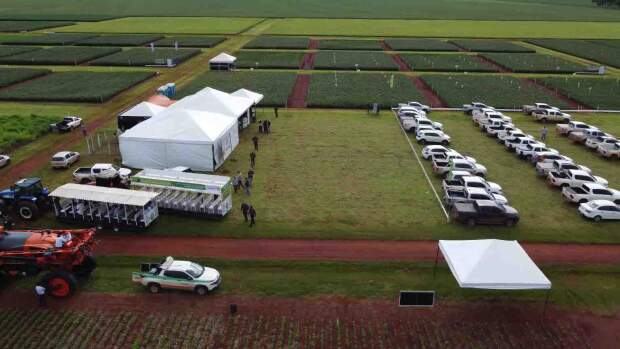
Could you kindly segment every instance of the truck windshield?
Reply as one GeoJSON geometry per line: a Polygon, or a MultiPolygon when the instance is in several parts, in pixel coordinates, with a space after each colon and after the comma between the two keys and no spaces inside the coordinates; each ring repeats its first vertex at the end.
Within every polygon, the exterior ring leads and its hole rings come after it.
{"type": "Polygon", "coordinates": [[[188,274],[190,274],[193,278],[197,278],[201,276],[202,275],[204,271],[204,267],[201,266],[195,263],[190,263],[190,265],[188,269],[186,270],[188,274]]]}

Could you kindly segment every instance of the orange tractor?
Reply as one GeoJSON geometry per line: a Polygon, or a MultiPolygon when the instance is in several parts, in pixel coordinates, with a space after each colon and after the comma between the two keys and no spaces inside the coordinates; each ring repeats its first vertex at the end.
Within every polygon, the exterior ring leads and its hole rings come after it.
{"type": "Polygon", "coordinates": [[[94,237],[96,229],[68,230],[48,230],[6,231],[0,225],[0,274],[11,276],[17,276],[21,275],[32,276],[36,275],[43,271],[48,271],[40,281],[47,289],[47,293],[59,298],[72,296],[77,287],[77,277],[86,277],[96,268],[96,262],[92,255],[92,250],[95,243],[94,237]]]}

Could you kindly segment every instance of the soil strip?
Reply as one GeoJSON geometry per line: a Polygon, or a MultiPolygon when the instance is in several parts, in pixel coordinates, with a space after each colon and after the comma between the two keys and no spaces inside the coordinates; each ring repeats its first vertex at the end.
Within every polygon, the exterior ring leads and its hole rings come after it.
{"type": "Polygon", "coordinates": [[[307,103],[306,98],[307,100],[308,91],[311,79],[311,74],[298,74],[290,96],[287,101],[287,108],[306,108],[307,103]]]}

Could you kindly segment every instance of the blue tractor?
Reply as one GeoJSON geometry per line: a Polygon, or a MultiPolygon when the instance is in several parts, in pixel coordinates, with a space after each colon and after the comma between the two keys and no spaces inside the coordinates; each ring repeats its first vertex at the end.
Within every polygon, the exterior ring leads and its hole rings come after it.
{"type": "Polygon", "coordinates": [[[7,214],[9,209],[13,209],[21,219],[30,221],[35,220],[39,217],[40,213],[48,208],[49,204],[48,196],[49,192],[47,188],[43,187],[40,178],[29,178],[22,179],[15,183],[11,188],[0,191],[0,212],[7,214]]]}

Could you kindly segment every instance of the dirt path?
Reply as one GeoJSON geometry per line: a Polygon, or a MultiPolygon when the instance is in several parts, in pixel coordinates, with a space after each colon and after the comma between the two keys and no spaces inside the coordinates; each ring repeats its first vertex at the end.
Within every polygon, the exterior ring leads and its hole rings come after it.
{"type": "Polygon", "coordinates": [[[476,53],[475,57],[484,64],[489,65],[496,69],[500,72],[505,73],[511,73],[512,71],[506,67],[482,55],[476,53]]]}
{"type": "MultiPolygon", "coordinates": [[[[188,293],[167,292],[159,295],[138,294],[134,295],[81,293],[68,300],[50,300],[51,316],[60,311],[91,312],[100,316],[113,316],[120,313],[130,313],[141,320],[134,324],[120,324],[132,327],[134,332],[123,346],[130,347],[135,338],[147,341],[175,336],[175,323],[182,322],[188,327],[197,326],[189,317],[208,327],[192,336],[205,336],[206,345],[211,348],[237,347],[240,341],[245,347],[400,348],[426,347],[431,348],[529,347],[562,348],[616,348],[620,339],[617,331],[620,321],[617,316],[605,317],[585,312],[550,306],[544,318],[539,304],[510,304],[494,302],[447,302],[441,299],[435,308],[399,308],[394,301],[376,300],[357,300],[334,297],[299,299],[220,295],[212,295],[204,299],[188,293]],[[228,315],[229,304],[237,304],[237,315],[228,315]],[[217,336],[206,334],[212,331],[210,327],[218,327],[217,336]],[[154,320],[160,324],[155,335],[152,330],[154,320]]],[[[36,299],[32,294],[20,292],[4,293],[0,299],[0,307],[6,309],[19,309],[35,315],[36,299]]],[[[26,321],[9,324],[14,332],[31,331],[35,338],[41,339],[26,321]]],[[[80,324],[74,324],[78,332],[80,324]]]]}
{"type": "MultiPolygon", "coordinates": [[[[423,95],[427,103],[432,107],[447,107],[447,105],[430,87],[424,80],[417,76],[409,76],[416,89],[423,95]]],[[[413,70],[409,66],[402,58],[399,54],[389,54],[392,58],[396,65],[399,67],[399,71],[406,72],[410,72],[413,70]]],[[[379,41],[385,52],[386,51],[392,51],[392,49],[384,40],[379,41]]]]}
{"type": "MultiPolygon", "coordinates": [[[[261,259],[375,261],[390,260],[413,261],[433,261],[436,254],[438,244],[434,241],[383,241],[361,240],[316,240],[274,239],[217,239],[194,237],[183,237],[125,236],[101,236],[97,251],[98,255],[151,256],[176,255],[233,259],[261,259]]],[[[620,245],[547,244],[543,243],[523,243],[524,248],[537,263],[585,264],[620,264],[620,245]]]]}
{"type": "Polygon", "coordinates": [[[306,108],[307,104],[306,98],[307,100],[308,91],[311,79],[311,74],[298,74],[290,96],[287,101],[287,108],[306,108]]]}

